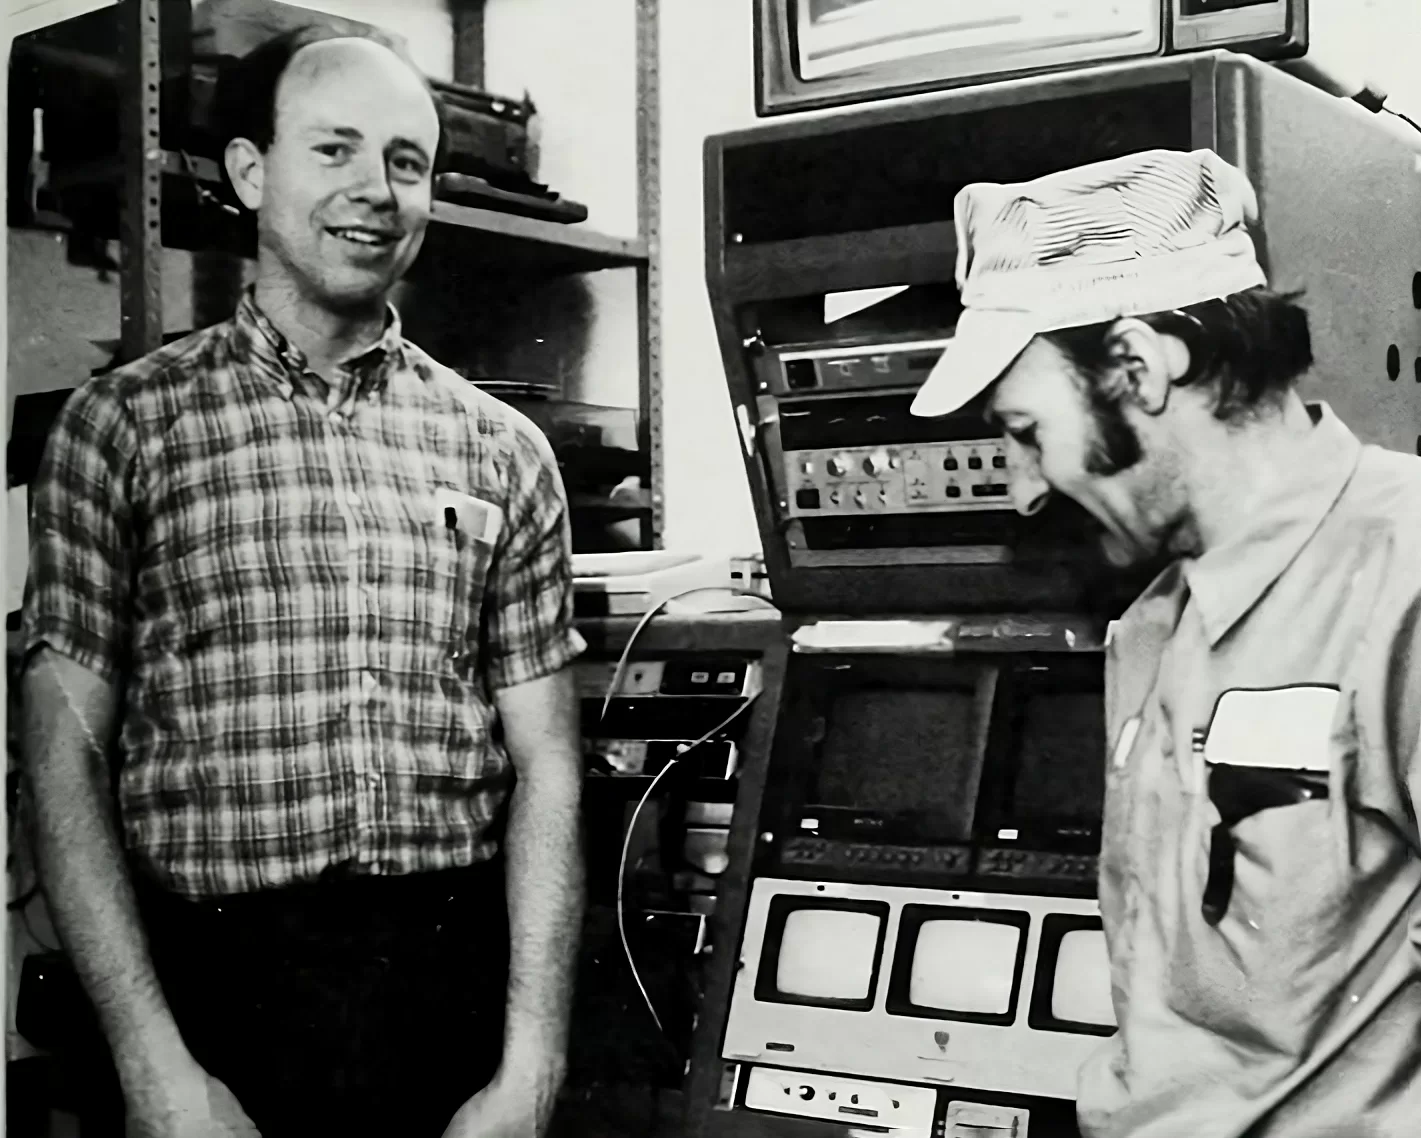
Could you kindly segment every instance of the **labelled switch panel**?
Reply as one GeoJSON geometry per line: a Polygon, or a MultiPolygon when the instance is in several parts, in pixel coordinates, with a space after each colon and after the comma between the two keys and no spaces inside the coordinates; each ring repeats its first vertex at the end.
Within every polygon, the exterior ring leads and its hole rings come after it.
{"type": "Polygon", "coordinates": [[[1011,1108],[957,1101],[951,1101],[946,1111],[944,1132],[946,1138],[1028,1138],[1030,1111],[1020,1108],[1011,1108]]]}
{"type": "MultiPolygon", "coordinates": [[[[681,696],[747,698],[759,693],[761,680],[759,663],[741,658],[702,656],[694,656],[680,659],[630,661],[623,666],[614,697],[681,696]]],[[[580,698],[599,699],[605,696],[616,677],[617,664],[608,661],[580,660],[574,664],[574,673],[580,698]]]]}
{"type": "Polygon", "coordinates": [[[932,1133],[938,1095],[932,1088],[855,1079],[815,1072],[799,1072],[769,1068],[756,1067],[751,1069],[745,1084],[744,1106],[750,1109],[837,1122],[866,1128],[885,1129],[897,1135],[921,1135],[925,1138],[932,1133]]]}
{"type": "Polygon", "coordinates": [[[784,456],[788,514],[792,517],[850,516],[868,514],[904,514],[1010,510],[1005,446],[995,438],[902,446],[850,447],[828,450],[789,451],[784,456]]]}
{"type": "Polygon", "coordinates": [[[939,359],[950,338],[937,338],[916,341],[892,342],[860,347],[816,348],[779,351],[771,383],[777,394],[793,394],[810,391],[844,391],[883,388],[903,388],[914,390],[921,386],[939,359]]]}

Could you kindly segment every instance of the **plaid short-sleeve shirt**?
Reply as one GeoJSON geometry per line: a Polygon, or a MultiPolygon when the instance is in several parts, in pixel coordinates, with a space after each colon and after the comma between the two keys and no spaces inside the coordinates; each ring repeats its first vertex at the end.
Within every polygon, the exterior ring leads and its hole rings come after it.
{"type": "Polygon", "coordinates": [[[195,334],[120,370],[89,381],[71,396],[55,426],[33,494],[31,572],[23,622],[27,651],[44,644],[122,685],[118,794],[127,846],[139,869],[188,897],[220,896],[313,879],[333,865],[381,875],[436,870],[481,861],[495,849],[488,830],[512,783],[496,720],[494,692],[556,672],[585,647],[573,624],[569,522],[564,488],[547,440],[523,415],[477,390],[403,339],[394,312],[380,343],[344,367],[339,390],[330,393],[247,294],[232,320],[195,334]]]}

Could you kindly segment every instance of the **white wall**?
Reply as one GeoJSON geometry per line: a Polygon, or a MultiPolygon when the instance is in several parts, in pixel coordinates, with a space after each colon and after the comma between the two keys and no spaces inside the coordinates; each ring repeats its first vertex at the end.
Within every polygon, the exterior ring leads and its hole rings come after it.
{"type": "Polygon", "coordinates": [[[1421,109],[1421,61],[1416,54],[1421,47],[1421,5],[1415,0],[1310,0],[1311,25],[1314,43],[1319,52],[1358,75],[1379,83],[1390,94],[1389,103],[1410,113],[1421,109]]]}
{"type": "Polygon", "coordinates": [[[666,519],[664,539],[668,549],[723,553],[754,553],[762,548],[707,297],[704,270],[704,213],[702,147],[707,135],[755,124],[751,0],[669,0],[661,6],[661,208],[663,287],[663,382],[666,519]]]}

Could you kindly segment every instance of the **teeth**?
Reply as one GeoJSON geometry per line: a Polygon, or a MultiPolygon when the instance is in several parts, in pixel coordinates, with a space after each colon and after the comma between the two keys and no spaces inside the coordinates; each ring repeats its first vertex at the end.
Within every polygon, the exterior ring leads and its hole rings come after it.
{"type": "Polygon", "coordinates": [[[384,239],[364,231],[349,229],[335,229],[334,233],[343,238],[371,245],[382,243],[384,239]]]}

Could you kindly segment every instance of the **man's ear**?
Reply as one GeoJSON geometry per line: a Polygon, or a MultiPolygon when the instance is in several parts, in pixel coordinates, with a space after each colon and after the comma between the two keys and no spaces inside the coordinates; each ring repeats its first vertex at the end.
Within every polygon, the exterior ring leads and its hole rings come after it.
{"type": "Polygon", "coordinates": [[[264,186],[264,160],[261,152],[256,145],[244,138],[236,138],[229,143],[224,154],[225,169],[239,199],[248,210],[255,212],[261,205],[264,186]]]}
{"type": "Polygon", "coordinates": [[[1120,393],[1136,402],[1147,414],[1158,415],[1167,407],[1170,387],[1188,373],[1191,359],[1188,347],[1178,338],[1158,331],[1143,321],[1135,318],[1122,318],[1113,324],[1107,334],[1107,350],[1128,386],[1128,391],[1120,393]]]}

